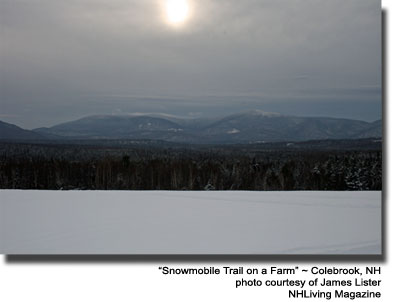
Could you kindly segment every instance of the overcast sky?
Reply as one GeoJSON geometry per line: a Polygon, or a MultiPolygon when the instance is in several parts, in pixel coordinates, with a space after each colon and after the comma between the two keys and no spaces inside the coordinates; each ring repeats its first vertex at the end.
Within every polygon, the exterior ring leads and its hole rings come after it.
{"type": "Polygon", "coordinates": [[[0,119],[27,128],[47,126],[93,114],[113,114],[135,112],[162,112],[184,116],[200,117],[220,115],[252,109],[258,109],[294,115],[347,117],[371,121],[381,118],[381,10],[379,0],[188,0],[189,14],[186,20],[177,26],[167,22],[164,0],[0,0],[0,59],[1,101],[0,119]]]}

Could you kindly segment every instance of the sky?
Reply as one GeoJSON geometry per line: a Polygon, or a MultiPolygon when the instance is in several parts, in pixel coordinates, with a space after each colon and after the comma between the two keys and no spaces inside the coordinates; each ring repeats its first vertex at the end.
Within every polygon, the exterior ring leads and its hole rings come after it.
{"type": "Polygon", "coordinates": [[[243,1],[217,0],[0,0],[0,120],[29,129],[56,124],[94,114],[165,113],[194,118],[216,116],[256,109],[284,114],[304,116],[328,116],[373,121],[381,118],[381,9],[379,0],[249,0],[243,1]],[[171,12],[169,1],[178,1],[177,9],[171,12]]]}

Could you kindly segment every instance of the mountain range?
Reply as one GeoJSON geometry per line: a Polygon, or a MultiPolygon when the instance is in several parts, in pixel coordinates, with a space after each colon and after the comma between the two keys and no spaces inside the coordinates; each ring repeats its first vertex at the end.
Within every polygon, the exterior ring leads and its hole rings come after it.
{"type": "Polygon", "coordinates": [[[300,141],[330,139],[356,139],[372,137],[382,137],[382,120],[371,122],[355,120],[324,117],[305,117],[291,116],[254,110],[230,115],[220,118],[206,119],[182,118],[165,114],[136,114],[114,115],[98,115],[85,117],[74,121],[60,124],[47,128],[39,128],[32,130],[25,130],[11,124],[0,122],[0,139],[7,140],[81,139],[130,139],[135,140],[140,139],[187,143],[251,143],[289,141],[300,141]]]}

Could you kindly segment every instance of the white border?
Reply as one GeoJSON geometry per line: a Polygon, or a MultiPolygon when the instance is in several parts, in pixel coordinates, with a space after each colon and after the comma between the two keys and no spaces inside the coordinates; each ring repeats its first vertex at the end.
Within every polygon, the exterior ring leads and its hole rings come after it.
{"type": "MultiPolygon", "coordinates": [[[[227,301],[287,301],[287,296],[278,291],[273,293],[266,290],[251,289],[245,290],[235,290],[229,279],[199,278],[194,279],[182,278],[164,278],[157,270],[159,263],[73,264],[6,264],[4,256],[0,264],[0,300],[9,302],[32,301],[48,302],[93,301],[99,302],[106,301],[227,301]]],[[[383,298],[379,301],[394,301],[398,295],[398,280],[400,264],[400,244],[398,238],[398,230],[400,230],[400,199],[399,182],[397,173],[400,169],[400,147],[399,138],[400,126],[399,111],[400,89],[399,85],[400,71],[400,44],[399,40],[400,22],[400,0],[383,0],[383,6],[388,12],[387,34],[388,46],[387,62],[388,76],[388,91],[386,109],[387,114],[386,118],[390,126],[387,131],[388,149],[387,165],[388,173],[386,215],[387,248],[385,261],[376,263],[383,264],[383,298]]],[[[272,263],[260,263],[266,265],[272,263]]],[[[203,265],[207,263],[197,263],[203,265]]],[[[222,263],[212,263],[218,265],[222,263]]]]}

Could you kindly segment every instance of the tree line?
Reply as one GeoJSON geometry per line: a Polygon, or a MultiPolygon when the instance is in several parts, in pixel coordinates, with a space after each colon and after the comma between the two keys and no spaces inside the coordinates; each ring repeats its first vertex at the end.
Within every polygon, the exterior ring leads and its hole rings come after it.
{"type": "Polygon", "coordinates": [[[311,151],[259,150],[255,153],[244,150],[220,150],[216,148],[207,150],[185,149],[152,149],[100,148],[81,146],[10,146],[0,149],[0,189],[82,190],[257,190],[261,191],[270,190],[278,191],[285,190],[382,190],[382,154],[381,150],[339,151],[311,151]]]}

